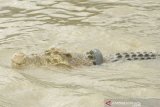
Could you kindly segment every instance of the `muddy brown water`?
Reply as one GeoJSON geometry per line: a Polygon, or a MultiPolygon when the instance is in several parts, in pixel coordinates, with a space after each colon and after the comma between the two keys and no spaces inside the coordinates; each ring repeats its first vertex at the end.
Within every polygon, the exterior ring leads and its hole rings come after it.
{"type": "Polygon", "coordinates": [[[111,63],[98,66],[84,67],[80,67],[72,69],[68,69],[52,67],[46,67],[38,68],[34,67],[21,70],[15,70],[10,67],[10,58],[14,52],[21,51],[28,54],[33,53],[40,53],[49,48],[50,47],[57,47],[66,49],[72,52],[77,52],[82,53],[95,48],[100,49],[105,55],[112,54],[116,52],[147,51],[159,52],[160,48],[160,1],[156,0],[95,0],[47,0],[43,1],[35,0],[1,0],[0,3],[0,106],[5,107],[104,107],[104,99],[119,98],[160,98],[160,60],[136,61],[111,63]]]}

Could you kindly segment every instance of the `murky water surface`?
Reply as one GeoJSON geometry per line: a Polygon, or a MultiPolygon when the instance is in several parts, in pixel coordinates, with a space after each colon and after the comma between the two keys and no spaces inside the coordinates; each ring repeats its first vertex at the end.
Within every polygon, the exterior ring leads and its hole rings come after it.
{"type": "Polygon", "coordinates": [[[52,46],[63,48],[73,52],[77,52],[82,53],[94,48],[98,48],[106,55],[117,52],[144,51],[160,51],[160,1],[158,0],[1,0],[0,3],[0,106],[7,107],[103,107],[103,100],[109,98],[160,98],[160,60],[140,61],[136,61],[120,63],[104,64],[100,66],[82,67],[69,70],[56,68],[30,68],[22,70],[13,70],[10,66],[10,59],[13,53],[18,51],[22,51],[26,53],[39,53],[52,46]]]}

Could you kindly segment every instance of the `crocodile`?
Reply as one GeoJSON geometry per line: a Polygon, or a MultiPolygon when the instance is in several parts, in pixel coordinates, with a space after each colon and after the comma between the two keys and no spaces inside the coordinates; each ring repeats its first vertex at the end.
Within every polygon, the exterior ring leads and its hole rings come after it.
{"type": "Polygon", "coordinates": [[[92,62],[86,55],[77,53],[72,53],[65,51],[67,50],[56,48],[51,48],[47,50],[41,54],[34,54],[28,55],[22,52],[18,52],[13,55],[11,59],[11,64],[13,68],[23,68],[27,66],[33,65],[40,66],[48,66],[52,65],[57,66],[62,66],[71,67],[83,65],[89,66],[92,65],[92,62]]]}
{"type": "Polygon", "coordinates": [[[51,65],[58,66],[64,66],[72,68],[73,67],[80,66],[84,65],[82,66],[100,65],[104,63],[108,63],[120,61],[126,61],[141,60],[145,60],[158,59],[156,58],[160,57],[160,54],[152,52],[127,52],[117,53],[107,56],[103,57],[101,52],[97,49],[95,49],[83,54],[77,53],[73,53],[65,51],[67,50],[56,48],[51,48],[49,49],[48,49],[41,54],[34,54],[28,55],[22,52],[18,52],[13,55],[11,59],[11,64],[13,68],[23,68],[27,66],[33,65],[40,66],[49,66],[47,65],[53,66],[51,65]]]}

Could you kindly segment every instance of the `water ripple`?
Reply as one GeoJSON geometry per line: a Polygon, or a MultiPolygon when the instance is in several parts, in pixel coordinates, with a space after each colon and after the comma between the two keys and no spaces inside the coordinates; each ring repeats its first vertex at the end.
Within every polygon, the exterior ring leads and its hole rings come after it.
{"type": "MultiPolygon", "coordinates": [[[[160,1],[156,0],[110,0],[47,0],[43,1],[35,0],[4,0],[0,2],[0,64],[3,71],[8,76],[4,77],[1,76],[0,87],[9,86],[13,88],[6,88],[5,93],[0,93],[0,106],[3,105],[9,106],[15,103],[20,105],[19,100],[23,100],[22,98],[26,99],[33,103],[41,102],[45,104],[49,104],[58,97],[61,99],[66,96],[71,96],[69,98],[78,97],[73,100],[79,101],[80,97],[86,98],[88,95],[89,99],[93,101],[91,95],[97,98],[102,97],[139,97],[159,97],[159,91],[160,87],[159,83],[159,64],[158,60],[154,61],[134,62],[108,64],[100,66],[95,66],[83,68],[77,68],[70,71],[63,71],[55,69],[48,70],[40,68],[38,69],[27,69],[25,74],[23,70],[17,71],[15,75],[20,74],[24,80],[19,79],[15,76],[12,83],[5,83],[4,80],[9,78],[8,74],[12,75],[11,71],[6,73],[7,69],[12,70],[10,66],[10,59],[13,53],[18,51],[22,51],[28,54],[41,52],[52,46],[61,47],[69,50],[72,52],[77,52],[82,53],[91,49],[96,48],[100,49],[106,55],[116,52],[140,51],[160,50],[160,13],[160,1]],[[17,92],[18,94],[14,94],[16,97],[8,95],[6,100],[1,94],[7,94],[8,90],[12,93],[17,92]]],[[[55,103],[60,104],[60,101],[55,101],[55,103]]]]}

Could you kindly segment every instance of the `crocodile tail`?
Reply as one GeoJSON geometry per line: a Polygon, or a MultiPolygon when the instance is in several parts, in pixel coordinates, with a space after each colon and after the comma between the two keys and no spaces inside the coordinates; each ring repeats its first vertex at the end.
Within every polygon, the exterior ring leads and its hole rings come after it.
{"type": "Polygon", "coordinates": [[[114,62],[124,60],[132,61],[135,60],[145,60],[158,59],[156,58],[160,57],[160,54],[155,53],[151,52],[132,52],[128,53],[117,53],[108,57],[105,58],[107,62],[114,62]]]}

